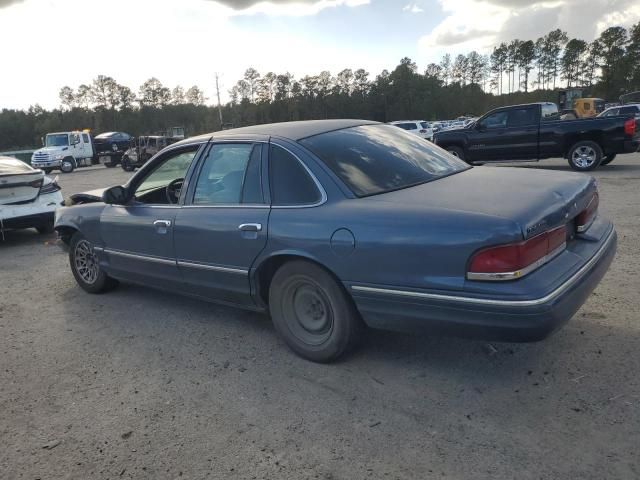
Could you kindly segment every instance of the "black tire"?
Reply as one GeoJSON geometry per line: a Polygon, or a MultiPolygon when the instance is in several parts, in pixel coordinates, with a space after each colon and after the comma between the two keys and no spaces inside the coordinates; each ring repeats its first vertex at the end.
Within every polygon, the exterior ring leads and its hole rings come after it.
{"type": "Polygon", "coordinates": [[[124,171],[130,172],[134,170],[134,166],[132,165],[131,165],[129,157],[125,155],[122,159],[121,162],[121,166],[124,171]]]}
{"type": "Polygon", "coordinates": [[[72,237],[69,246],[69,260],[71,269],[75,279],[81,288],[90,293],[101,293],[106,292],[114,288],[118,285],[118,281],[110,277],[101,269],[96,256],[93,250],[93,245],[80,232],[76,232],[72,237]]]}
{"type": "Polygon", "coordinates": [[[355,307],[345,291],[327,271],[315,264],[301,260],[295,260],[284,264],[274,275],[269,291],[269,306],[272,319],[276,329],[290,348],[302,357],[315,362],[329,362],[337,359],[356,344],[360,338],[363,324],[355,307]]]}
{"type": "Polygon", "coordinates": [[[42,168],[43,172],[48,175],[49,174],[51,173],[53,169],[51,168],[42,168]]]}
{"type": "Polygon", "coordinates": [[[52,219],[51,221],[44,225],[43,225],[36,227],[37,232],[42,235],[47,234],[52,234],[54,231],[54,222],[52,219]]]}
{"type": "Polygon", "coordinates": [[[109,160],[104,162],[105,167],[109,168],[113,168],[117,166],[118,164],[118,162],[114,160],[110,157],[110,159],[109,160]]]}
{"type": "Polygon", "coordinates": [[[95,155],[91,157],[91,165],[96,165],[100,163],[99,161],[99,157],[96,155],[95,155]]]}
{"type": "Polygon", "coordinates": [[[605,156],[601,162],[600,164],[601,166],[606,165],[607,165],[613,161],[616,158],[617,154],[610,154],[606,156],[605,156]]]}
{"type": "Polygon", "coordinates": [[[598,144],[592,141],[579,141],[573,145],[569,151],[567,158],[570,166],[573,170],[584,172],[593,170],[599,166],[603,157],[602,149],[598,144]]]}
{"type": "Polygon", "coordinates": [[[464,151],[461,147],[455,146],[448,146],[450,147],[446,147],[447,153],[448,152],[452,155],[457,157],[464,161],[465,161],[465,156],[464,151]]]}
{"type": "Polygon", "coordinates": [[[61,172],[64,173],[69,173],[73,172],[76,167],[76,163],[74,158],[72,157],[66,157],[61,161],[60,168],[61,172]]]}

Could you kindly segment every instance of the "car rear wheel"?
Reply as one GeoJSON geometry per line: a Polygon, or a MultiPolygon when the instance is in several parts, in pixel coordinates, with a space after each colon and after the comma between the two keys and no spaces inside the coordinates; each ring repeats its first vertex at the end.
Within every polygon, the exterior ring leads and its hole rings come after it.
{"type": "Polygon", "coordinates": [[[590,141],[580,141],[573,145],[570,150],[568,156],[568,162],[572,169],[579,171],[589,171],[593,170],[599,166],[602,160],[603,156],[602,150],[597,143],[590,141]]]}
{"type": "Polygon", "coordinates": [[[355,307],[345,291],[327,271],[311,262],[303,261],[293,261],[283,265],[274,275],[269,291],[269,308],[276,329],[290,348],[302,357],[315,362],[329,362],[335,360],[356,344],[360,337],[363,324],[355,307]]]}
{"type": "Polygon", "coordinates": [[[61,161],[60,170],[64,173],[72,173],[76,166],[75,161],[72,157],[66,157],[61,161]]]}
{"type": "Polygon", "coordinates": [[[616,158],[617,154],[612,154],[605,156],[601,162],[600,165],[607,165],[613,161],[616,158]]]}
{"type": "Polygon", "coordinates": [[[80,287],[90,293],[100,293],[108,291],[114,288],[118,284],[117,280],[110,277],[104,272],[100,266],[97,255],[95,253],[93,244],[84,237],[80,232],[76,232],[71,238],[69,252],[70,267],[75,278],[80,287]]]}
{"type": "Polygon", "coordinates": [[[116,167],[118,162],[110,158],[106,161],[104,163],[105,167],[109,168],[113,168],[116,167]]]}
{"type": "Polygon", "coordinates": [[[465,160],[464,150],[462,148],[455,146],[450,146],[445,149],[450,153],[450,154],[461,159],[461,160],[465,160]]]}

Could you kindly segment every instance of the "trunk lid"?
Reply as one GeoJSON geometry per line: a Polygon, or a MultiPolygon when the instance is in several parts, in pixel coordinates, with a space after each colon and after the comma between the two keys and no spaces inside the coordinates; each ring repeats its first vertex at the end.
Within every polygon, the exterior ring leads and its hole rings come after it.
{"type": "MultiPolygon", "coordinates": [[[[569,222],[585,209],[597,189],[595,178],[582,174],[523,168],[499,167],[478,167],[421,185],[371,197],[375,201],[410,204],[421,204],[431,207],[489,215],[512,220],[520,226],[525,239],[569,222]]],[[[572,235],[574,230],[567,229],[572,235]]]]}
{"type": "Polygon", "coordinates": [[[0,157],[0,205],[29,203],[35,200],[38,196],[44,180],[44,173],[40,170],[36,170],[19,160],[7,157],[0,157]]]}

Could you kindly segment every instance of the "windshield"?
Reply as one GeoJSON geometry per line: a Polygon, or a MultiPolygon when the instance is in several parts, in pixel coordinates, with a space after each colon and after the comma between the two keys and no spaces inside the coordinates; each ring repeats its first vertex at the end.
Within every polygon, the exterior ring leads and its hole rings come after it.
{"type": "Polygon", "coordinates": [[[384,125],[367,125],[334,131],[302,139],[300,143],[317,155],[358,197],[368,196],[408,187],[426,182],[467,169],[468,165],[419,137],[392,126],[384,125]]]}
{"type": "Polygon", "coordinates": [[[68,138],[68,134],[53,134],[46,136],[46,146],[48,147],[69,146],[68,138]]]}

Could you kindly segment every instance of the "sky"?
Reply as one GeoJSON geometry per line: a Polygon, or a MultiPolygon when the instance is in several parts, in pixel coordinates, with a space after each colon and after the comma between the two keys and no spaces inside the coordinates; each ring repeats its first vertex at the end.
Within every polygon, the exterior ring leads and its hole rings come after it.
{"type": "Polygon", "coordinates": [[[615,25],[630,26],[640,20],[640,0],[211,0],[0,0],[0,108],[24,108],[37,103],[49,109],[59,106],[58,91],[65,85],[75,88],[101,74],[110,76],[137,92],[139,85],[152,76],[157,77],[167,87],[199,85],[212,104],[215,98],[215,73],[219,72],[223,103],[228,97],[228,91],[250,66],[261,72],[292,73],[297,77],[328,70],[335,74],[345,68],[364,68],[374,77],[385,68],[392,69],[407,55],[423,70],[429,62],[438,62],[445,53],[455,55],[473,50],[488,54],[494,44],[513,39],[535,39],[553,29],[561,28],[573,36],[591,41],[605,28],[615,25]]]}

